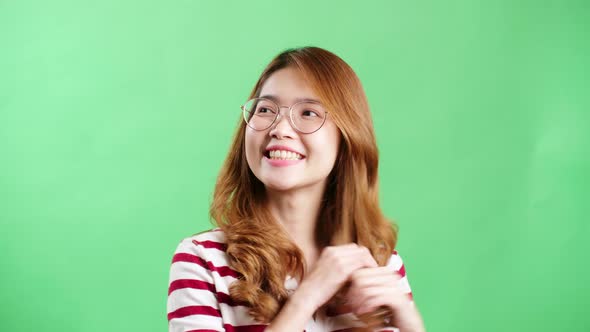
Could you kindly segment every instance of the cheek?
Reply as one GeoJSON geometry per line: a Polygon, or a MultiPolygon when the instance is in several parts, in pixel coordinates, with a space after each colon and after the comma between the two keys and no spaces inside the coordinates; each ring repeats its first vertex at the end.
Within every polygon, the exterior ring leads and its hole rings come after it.
{"type": "Polygon", "coordinates": [[[338,156],[340,140],[338,135],[329,132],[325,134],[327,135],[322,135],[312,142],[308,143],[313,147],[313,154],[321,164],[323,169],[324,168],[331,170],[334,166],[336,160],[338,156]]]}
{"type": "Polygon", "coordinates": [[[339,151],[339,147],[341,143],[341,133],[339,129],[333,123],[326,129],[329,129],[326,134],[325,141],[327,146],[329,146],[329,152],[327,153],[334,161],[338,158],[337,157],[339,151]]]}
{"type": "Polygon", "coordinates": [[[254,164],[255,166],[255,161],[260,157],[259,154],[261,140],[259,136],[256,132],[252,132],[252,129],[247,129],[245,135],[245,150],[246,158],[251,169],[254,164]]]}

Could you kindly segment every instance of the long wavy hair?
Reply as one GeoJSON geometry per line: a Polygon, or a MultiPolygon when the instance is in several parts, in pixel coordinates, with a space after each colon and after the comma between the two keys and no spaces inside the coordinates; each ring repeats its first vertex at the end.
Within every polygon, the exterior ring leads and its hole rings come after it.
{"type": "MultiPolygon", "coordinates": [[[[317,95],[341,133],[341,141],[336,162],[327,182],[315,234],[319,248],[353,242],[368,248],[379,265],[385,265],[395,246],[397,238],[397,226],[385,218],[379,205],[378,190],[378,151],[368,102],[360,81],[350,66],[335,54],[317,47],[305,47],[286,50],[275,57],[263,71],[248,98],[259,97],[262,86],[273,73],[286,67],[295,68],[300,72],[317,95]]],[[[242,275],[230,286],[230,296],[234,302],[250,306],[250,313],[258,322],[271,322],[288,298],[284,283],[287,276],[303,278],[305,273],[303,253],[272,216],[265,203],[265,187],[250,170],[245,155],[245,122],[240,119],[229,153],[218,176],[210,211],[213,221],[225,233],[230,266],[242,275]]]]}

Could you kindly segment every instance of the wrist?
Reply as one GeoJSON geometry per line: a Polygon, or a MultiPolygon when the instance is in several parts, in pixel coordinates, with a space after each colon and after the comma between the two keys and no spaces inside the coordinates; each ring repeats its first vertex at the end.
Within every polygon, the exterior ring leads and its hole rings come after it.
{"type": "Polygon", "coordinates": [[[319,302],[317,294],[317,290],[316,292],[311,291],[305,284],[301,284],[293,294],[288,299],[287,303],[291,302],[291,305],[297,308],[301,311],[306,312],[311,317],[316,310],[323,304],[319,302]]]}
{"type": "Polygon", "coordinates": [[[311,319],[316,307],[310,303],[307,292],[303,289],[298,289],[289,297],[279,313],[266,328],[265,331],[273,332],[278,331],[284,332],[291,331],[301,331],[305,328],[305,324],[311,319]]]}
{"type": "Polygon", "coordinates": [[[399,324],[400,332],[424,332],[425,328],[424,323],[419,312],[413,303],[409,307],[404,310],[398,312],[399,318],[399,324]]]}

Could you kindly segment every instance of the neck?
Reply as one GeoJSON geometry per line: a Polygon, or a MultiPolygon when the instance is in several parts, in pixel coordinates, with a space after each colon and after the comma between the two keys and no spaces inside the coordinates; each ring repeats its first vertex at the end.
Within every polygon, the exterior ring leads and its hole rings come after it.
{"type": "Polygon", "coordinates": [[[316,242],[315,231],[324,192],[324,185],[318,185],[290,191],[279,191],[267,189],[267,200],[269,209],[274,218],[281,224],[294,242],[302,250],[308,264],[313,264],[318,254],[318,245],[316,242]]]}

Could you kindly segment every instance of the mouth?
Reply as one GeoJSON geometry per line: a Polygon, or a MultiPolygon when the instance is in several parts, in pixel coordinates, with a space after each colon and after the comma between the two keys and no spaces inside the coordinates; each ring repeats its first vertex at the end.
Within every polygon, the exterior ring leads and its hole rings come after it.
{"type": "Polygon", "coordinates": [[[265,157],[272,160],[300,160],[305,158],[305,156],[296,152],[288,150],[276,149],[265,150],[264,155],[265,157]]]}

